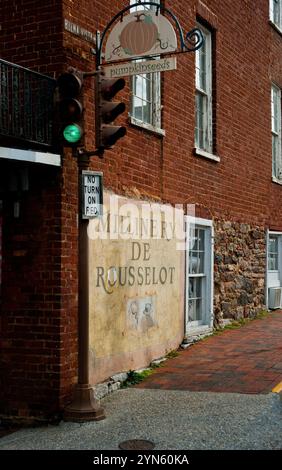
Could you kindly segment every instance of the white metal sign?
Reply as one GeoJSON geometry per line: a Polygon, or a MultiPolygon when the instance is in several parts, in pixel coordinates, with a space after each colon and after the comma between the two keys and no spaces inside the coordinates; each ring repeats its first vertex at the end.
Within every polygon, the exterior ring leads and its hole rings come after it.
{"type": "Polygon", "coordinates": [[[109,66],[104,67],[105,78],[118,78],[118,77],[135,75],[166,71],[173,70],[177,68],[176,57],[163,59],[153,60],[138,62],[132,62],[117,64],[109,66]]]}
{"type": "Polygon", "coordinates": [[[105,50],[105,59],[107,62],[133,58],[144,56],[157,55],[173,52],[177,49],[177,38],[173,27],[167,18],[160,13],[157,16],[155,12],[147,10],[140,10],[125,16],[114,27],[108,37],[105,50]]]}
{"type": "Polygon", "coordinates": [[[82,171],[81,183],[82,205],[82,219],[89,219],[97,217],[102,216],[103,212],[102,210],[103,206],[103,174],[98,172],[88,171],[82,171]]]}

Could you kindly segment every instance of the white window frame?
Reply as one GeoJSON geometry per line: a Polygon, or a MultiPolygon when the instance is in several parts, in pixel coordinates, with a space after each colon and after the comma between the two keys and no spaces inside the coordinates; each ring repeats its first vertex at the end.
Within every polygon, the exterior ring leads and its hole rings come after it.
{"type": "Polygon", "coordinates": [[[280,241],[279,235],[269,232],[268,243],[268,257],[267,270],[270,272],[275,272],[279,271],[279,255],[280,251],[279,246],[279,239],[280,241]],[[276,241],[277,247],[276,251],[270,251],[270,239],[272,239],[276,241]],[[271,269],[270,266],[270,258],[271,256],[274,257],[276,266],[275,269],[271,269]]]}
{"type": "Polygon", "coordinates": [[[266,233],[266,262],[265,297],[265,302],[268,309],[269,303],[269,288],[274,287],[282,287],[282,232],[278,231],[271,231],[268,229],[266,233]],[[269,257],[270,253],[269,248],[269,239],[273,237],[278,237],[278,270],[269,270],[269,257]]]}
{"type": "Polygon", "coordinates": [[[281,184],[282,184],[282,157],[281,152],[282,146],[281,111],[281,89],[273,83],[271,89],[271,122],[272,144],[272,180],[281,184]]]}
{"type": "MultiPolygon", "coordinates": [[[[212,220],[189,216],[185,216],[186,230],[187,237],[186,240],[186,285],[185,289],[186,293],[185,312],[185,336],[189,336],[206,332],[212,330],[214,317],[213,309],[214,281],[214,229],[212,220]],[[205,248],[205,273],[206,277],[205,294],[206,299],[205,300],[206,306],[205,321],[202,323],[198,323],[197,321],[189,322],[188,318],[189,310],[189,297],[188,293],[189,279],[189,238],[190,230],[195,227],[205,229],[205,239],[206,243],[205,248]]],[[[197,274],[192,274],[191,277],[197,277],[197,274]]]]}
{"type": "Polygon", "coordinates": [[[204,43],[202,47],[195,52],[195,70],[196,76],[195,80],[196,84],[195,115],[195,147],[196,153],[203,156],[210,157],[215,160],[218,158],[213,158],[213,138],[212,123],[213,119],[212,106],[212,35],[211,31],[207,29],[200,24],[196,25],[201,29],[204,37],[204,43]],[[203,127],[202,129],[203,133],[202,144],[200,141],[197,131],[198,128],[197,97],[203,97],[203,107],[202,112],[203,118],[203,127]],[[203,52],[205,55],[205,88],[201,87],[200,78],[201,69],[200,64],[200,59],[203,52]]]}
{"type": "Polygon", "coordinates": [[[270,22],[278,29],[281,34],[282,32],[282,0],[270,0],[269,5],[270,22]]]}
{"type": "MultiPolygon", "coordinates": [[[[144,74],[131,77],[131,101],[129,117],[131,123],[135,125],[139,126],[148,130],[165,136],[165,131],[161,127],[161,76],[160,72],[156,72],[149,74],[144,74]],[[151,102],[150,111],[148,120],[141,119],[136,116],[134,105],[134,98],[141,98],[145,103],[146,99],[134,94],[134,81],[139,79],[138,77],[145,81],[150,88],[151,102]]],[[[146,6],[142,7],[142,3],[139,6],[132,10],[130,10],[131,13],[136,10],[145,8],[149,10],[154,7],[146,6]]],[[[130,0],[130,4],[136,3],[136,0],[130,0]]],[[[160,0],[153,0],[157,2],[155,3],[160,3],[160,0]]],[[[158,57],[152,58],[157,59],[158,57]]]]}

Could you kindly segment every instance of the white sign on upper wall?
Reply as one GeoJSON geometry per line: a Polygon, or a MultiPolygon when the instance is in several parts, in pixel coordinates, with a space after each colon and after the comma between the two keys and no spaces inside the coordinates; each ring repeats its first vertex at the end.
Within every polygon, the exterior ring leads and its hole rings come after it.
{"type": "Polygon", "coordinates": [[[110,33],[106,43],[105,54],[105,59],[107,62],[146,56],[157,55],[173,52],[177,49],[177,38],[173,27],[166,17],[161,14],[146,10],[140,10],[125,16],[115,26],[110,33]]]}

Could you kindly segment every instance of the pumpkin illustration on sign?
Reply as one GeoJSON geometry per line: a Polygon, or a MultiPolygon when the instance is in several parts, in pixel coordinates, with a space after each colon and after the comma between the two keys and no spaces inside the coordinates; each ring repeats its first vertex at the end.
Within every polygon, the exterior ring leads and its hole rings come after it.
{"type": "Polygon", "coordinates": [[[158,31],[157,27],[153,21],[151,16],[142,13],[135,15],[137,21],[133,21],[127,24],[121,33],[119,38],[120,40],[120,44],[125,53],[129,55],[134,55],[142,54],[150,50],[156,43],[158,39],[158,31]]]}

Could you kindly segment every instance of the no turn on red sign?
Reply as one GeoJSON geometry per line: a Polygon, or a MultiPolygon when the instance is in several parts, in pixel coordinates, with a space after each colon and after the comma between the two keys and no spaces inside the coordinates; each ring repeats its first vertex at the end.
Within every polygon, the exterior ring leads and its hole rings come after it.
{"type": "Polygon", "coordinates": [[[99,172],[86,171],[82,171],[81,180],[81,192],[82,196],[81,213],[83,219],[89,219],[102,216],[103,212],[103,174],[99,172]]]}

